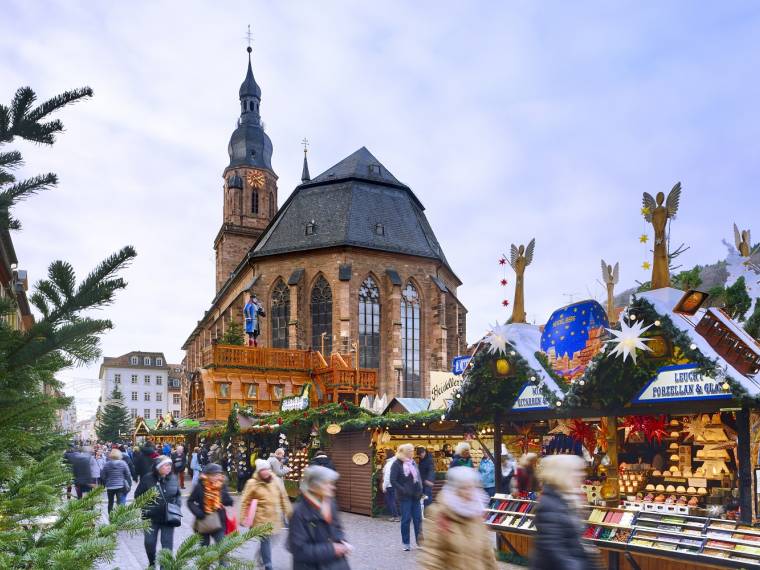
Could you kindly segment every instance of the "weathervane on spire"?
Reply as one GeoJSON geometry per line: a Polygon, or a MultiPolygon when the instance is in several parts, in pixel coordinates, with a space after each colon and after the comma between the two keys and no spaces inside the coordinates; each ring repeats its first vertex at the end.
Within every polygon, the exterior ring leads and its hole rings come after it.
{"type": "Polygon", "coordinates": [[[305,155],[308,151],[309,142],[307,138],[305,136],[304,138],[301,142],[304,148],[304,153],[305,155]]]}
{"type": "Polygon", "coordinates": [[[247,28],[246,39],[248,43],[248,45],[247,50],[249,54],[253,51],[251,45],[253,41],[253,38],[250,24],[248,24],[247,28]]]}
{"type": "Polygon", "coordinates": [[[309,143],[308,139],[305,136],[301,143],[304,148],[304,155],[302,175],[302,183],[309,182],[310,180],[310,175],[308,167],[307,155],[309,143]]]}

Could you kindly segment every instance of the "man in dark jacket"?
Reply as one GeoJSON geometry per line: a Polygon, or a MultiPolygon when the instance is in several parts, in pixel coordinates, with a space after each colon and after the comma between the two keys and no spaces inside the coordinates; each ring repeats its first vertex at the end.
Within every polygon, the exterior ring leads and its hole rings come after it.
{"type": "Polygon", "coordinates": [[[155,448],[151,442],[146,442],[135,455],[133,460],[137,477],[141,478],[151,473],[154,460],[158,457],[158,453],[156,452],[155,448]]]}
{"type": "Polygon", "coordinates": [[[317,450],[314,455],[309,464],[312,465],[326,467],[333,470],[333,471],[337,471],[334,465],[327,455],[323,450],[317,450]]]}
{"type": "Polygon", "coordinates": [[[134,463],[127,450],[123,444],[118,447],[122,454],[122,458],[127,465],[130,472],[131,477],[132,481],[137,479],[135,467],[134,463]]]}
{"type": "Polygon", "coordinates": [[[435,479],[435,466],[432,458],[425,447],[417,447],[417,454],[420,459],[419,462],[419,467],[420,477],[422,481],[423,488],[423,492],[426,497],[424,503],[427,506],[432,503],[433,488],[435,479]]]}
{"type": "Polygon", "coordinates": [[[71,465],[77,497],[81,499],[84,494],[92,490],[94,486],[91,470],[91,463],[92,457],[90,454],[79,449],[74,453],[69,455],[69,461],[71,465]]]}
{"type": "Polygon", "coordinates": [[[184,473],[186,466],[186,458],[183,445],[177,445],[175,449],[171,454],[171,458],[173,463],[173,467],[174,473],[178,475],[181,490],[185,488],[184,473]]]}
{"type": "Polygon", "coordinates": [[[174,525],[169,523],[166,518],[166,506],[169,502],[181,506],[181,493],[176,475],[172,474],[172,462],[170,458],[163,456],[157,456],[152,471],[141,477],[134,494],[136,498],[152,489],[156,490],[156,499],[143,509],[143,519],[149,520],[151,526],[145,530],[144,544],[150,567],[155,566],[156,550],[159,531],[162,549],[173,550],[174,525]]]}

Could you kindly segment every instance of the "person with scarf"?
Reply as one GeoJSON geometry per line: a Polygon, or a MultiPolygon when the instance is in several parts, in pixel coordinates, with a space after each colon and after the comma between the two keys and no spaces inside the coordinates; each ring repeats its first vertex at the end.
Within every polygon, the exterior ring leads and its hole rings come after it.
{"type": "Polygon", "coordinates": [[[420,500],[423,494],[422,480],[416,463],[414,459],[414,446],[410,444],[403,444],[398,447],[396,455],[397,460],[392,464],[391,469],[390,483],[394,489],[401,513],[401,534],[404,551],[411,551],[410,532],[410,522],[413,523],[416,543],[418,547],[421,543],[422,523],[422,517],[420,500]]]}
{"type": "MultiPolygon", "coordinates": [[[[274,475],[269,461],[258,458],[255,462],[255,474],[246,482],[242,495],[239,521],[246,525],[250,522],[251,527],[268,523],[272,523],[272,534],[281,529],[283,516],[290,518],[292,511],[290,500],[283,486],[276,475],[274,475]],[[249,522],[249,513],[253,515],[249,522]]],[[[260,557],[265,570],[272,570],[272,535],[260,539],[260,557]]]]}
{"type": "Polygon", "coordinates": [[[471,450],[470,445],[466,442],[460,442],[455,448],[454,454],[449,465],[449,469],[462,466],[473,467],[473,462],[471,456],[471,450]]]}
{"type": "Polygon", "coordinates": [[[335,483],[339,477],[338,472],[322,466],[310,466],[304,470],[300,486],[302,495],[296,504],[290,522],[287,547],[293,556],[293,570],[351,570],[346,557],[352,551],[352,546],[346,542],[344,531],[339,519],[337,505],[335,499],[335,483]]]}
{"type": "Polygon", "coordinates": [[[482,488],[478,472],[468,467],[454,467],[447,472],[447,479],[435,502],[426,512],[426,517],[434,527],[426,536],[418,566],[424,570],[496,570],[497,566],[494,554],[494,544],[491,534],[483,523],[483,517],[488,499],[482,488]]]}
{"type": "Polygon", "coordinates": [[[544,487],[535,511],[534,523],[537,530],[530,562],[530,570],[592,570],[598,567],[594,550],[587,550],[580,540],[585,526],[580,514],[581,501],[580,496],[581,485],[586,476],[586,462],[576,455],[552,455],[542,459],[537,475],[544,487]]]}
{"type": "Polygon", "coordinates": [[[199,479],[199,483],[195,485],[187,501],[188,508],[199,521],[211,516],[220,517],[220,526],[212,532],[207,534],[201,533],[201,545],[209,546],[212,537],[215,543],[221,542],[225,535],[227,520],[225,506],[233,506],[233,500],[227,488],[225,476],[220,465],[211,462],[205,466],[199,479]]]}
{"type": "Polygon", "coordinates": [[[158,456],[155,461],[151,472],[142,476],[134,494],[135,499],[152,489],[156,490],[156,499],[143,509],[143,519],[150,521],[150,525],[145,531],[144,544],[150,568],[155,566],[157,542],[160,535],[162,549],[173,550],[173,544],[175,525],[168,522],[166,516],[166,503],[181,504],[181,493],[176,475],[172,474],[172,462],[170,458],[165,456],[158,456]]]}

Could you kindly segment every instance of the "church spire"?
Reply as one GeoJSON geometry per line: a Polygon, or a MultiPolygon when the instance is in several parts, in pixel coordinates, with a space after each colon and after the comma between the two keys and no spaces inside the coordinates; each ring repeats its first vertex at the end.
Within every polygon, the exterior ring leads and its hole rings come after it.
{"type": "Polygon", "coordinates": [[[259,108],[261,97],[261,90],[255,80],[252,69],[251,58],[252,47],[247,46],[248,58],[248,63],[247,72],[244,80],[240,87],[239,94],[241,105],[241,122],[250,123],[260,125],[260,119],[259,108]]]}
{"type": "Polygon", "coordinates": [[[310,182],[310,175],[308,167],[307,155],[308,149],[308,141],[305,137],[302,142],[304,149],[304,154],[302,175],[301,179],[302,183],[310,182]]]}

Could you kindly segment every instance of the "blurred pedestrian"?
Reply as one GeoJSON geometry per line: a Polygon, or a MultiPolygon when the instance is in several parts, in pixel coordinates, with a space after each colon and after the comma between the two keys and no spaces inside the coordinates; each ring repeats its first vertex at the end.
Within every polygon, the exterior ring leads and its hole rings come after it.
{"type": "Polygon", "coordinates": [[[155,448],[151,442],[147,441],[134,455],[133,460],[137,476],[140,480],[151,473],[155,459],[159,456],[155,448]]]}
{"type": "Polygon", "coordinates": [[[270,466],[272,473],[281,479],[283,479],[290,469],[284,465],[285,451],[283,448],[278,448],[275,452],[271,454],[269,460],[270,466]]]}
{"type": "Polygon", "coordinates": [[[449,469],[462,466],[473,467],[473,462],[471,456],[471,449],[469,444],[465,442],[460,442],[455,448],[451,461],[449,465],[449,469]]]}
{"type": "Polygon", "coordinates": [[[74,453],[69,455],[69,461],[71,465],[75,488],[77,497],[81,499],[85,493],[90,492],[94,486],[92,475],[92,468],[91,464],[94,458],[80,447],[74,453]]]}
{"type": "Polygon", "coordinates": [[[488,498],[481,487],[479,474],[469,467],[456,467],[447,471],[447,480],[437,497],[436,501],[426,512],[426,517],[435,528],[427,532],[419,562],[420,568],[427,570],[497,570],[492,536],[483,522],[483,517],[488,498]]]}
{"type": "Polygon", "coordinates": [[[103,457],[103,453],[99,446],[95,451],[90,464],[91,468],[91,476],[95,485],[102,485],[101,471],[105,466],[105,458],[103,457]]]}
{"type": "Polygon", "coordinates": [[[503,481],[502,490],[508,494],[511,490],[511,484],[516,468],[516,463],[513,457],[504,444],[501,444],[502,479],[503,481]]]}
{"type": "Polygon", "coordinates": [[[495,493],[495,467],[491,458],[488,454],[484,454],[479,464],[478,471],[481,479],[481,483],[486,494],[491,498],[495,493]]]}
{"type": "Polygon", "coordinates": [[[181,490],[185,488],[185,477],[186,459],[183,445],[179,444],[175,448],[171,455],[172,463],[173,461],[173,471],[178,477],[181,490]]]}
{"type": "Polygon", "coordinates": [[[394,488],[391,484],[391,469],[393,464],[396,460],[395,452],[391,449],[386,449],[386,460],[383,469],[383,475],[382,490],[384,494],[386,506],[389,512],[391,522],[400,522],[399,509],[394,488]]]}
{"type": "Polygon", "coordinates": [[[413,523],[416,544],[420,546],[422,529],[422,517],[420,500],[423,494],[422,482],[418,468],[414,458],[414,446],[410,444],[403,444],[398,447],[396,455],[397,460],[392,464],[390,482],[395,491],[401,514],[401,534],[404,551],[411,551],[410,530],[410,523],[413,523]]]}
{"type": "Polygon", "coordinates": [[[156,490],[156,499],[143,509],[143,519],[148,520],[151,525],[145,530],[144,545],[150,567],[155,566],[157,544],[160,533],[161,548],[172,551],[175,527],[180,525],[182,521],[178,521],[170,514],[168,507],[169,503],[181,507],[181,494],[177,478],[172,471],[172,462],[170,458],[165,456],[158,456],[155,460],[150,472],[142,476],[134,494],[135,499],[152,489],[156,490]]]}
{"type": "Polygon", "coordinates": [[[194,487],[197,483],[199,479],[200,474],[202,470],[201,459],[201,450],[199,447],[195,447],[191,457],[190,467],[192,471],[192,486],[194,487]]]}
{"type": "Polygon", "coordinates": [[[346,542],[344,531],[339,519],[337,505],[335,501],[335,481],[340,477],[336,471],[322,466],[309,466],[304,472],[300,485],[302,495],[295,507],[291,519],[287,543],[287,547],[293,556],[293,570],[351,570],[346,557],[352,551],[352,546],[346,542]]]}
{"type": "Polygon", "coordinates": [[[250,527],[268,523],[272,523],[272,535],[260,539],[260,556],[262,564],[265,570],[272,570],[272,536],[281,529],[283,517],[289,519],[292,513],[292,507],[284,488],[273,473],[270,462],[258,458],[255,463],[255,473],[246,483],[242,493],[240,513],[241,524],[250,527]]]}
{"type": "Polygon", "coordinates": [[[530,566],[532,570],[591,570],[598,567],[594,552],[586,549],[581,541],[581,536],[584,530],[584,522],[580,514],[581,503],[580,496],[580,487],[586,475],[586,464],[580,457],[573,455],[552,455],[542,459],[538,475],[544,487],[536,508],[534,521],[537,531],[534,542],[530,566]]]}
{"type": "Polygon", "coordinates": [[[425,447],[421,446],[417,448],[417,455],[419,458],[419,466],[418,466],[423,487],[423,493],[425,497],[424,501],[424,505],[427,506],[431,504],[435,479],[435,466],[431,455],[430,455],[425,447]]]}
{"type": "Polygon", "coordinates": [[[516,488],[519,495],[523,496],[527,496],[533,493],[537,493],[539,489],[539,481],[536,472],[536,467],[538,460],[537,454],[531,452],[525,454],[520,457],[519,464],[515,478],[516,480],[516,488]]]}
{"type": "Polygon", "coordinates": [[[227,524],[227,513],[225,507],[233,505],[233,500],[229,493],[226,482],[226,477],[220,465],[211,463],[204,467],[203,472],[200,476],[199,483],[195,485],[187,501],[187,506],[196,518],[193,528],[195,532],[201,535],[201,545],[208,546],[212,538],[214,543],[218,543],[224,538],[227,524]]]}
{"type": "Polygon", "coordinates": [[[124,460],[127,465],[129,469],[132,480],[136,480],[136,473],[133,461],[126,447],[122,443],[118,448],[122,455],[122,460],[124,460]]]}
{"type": "Polygon", "coordinates": [[[113,449],[109,454],[109,461],[107,461],[101,472],[102,479],[107,493],[108,503],[107,510],[110,515],[113,508],[115,498],[120,506],[126,504],[127,495],[132,485],[131,473],[127,464],[124,460],[121,451],[117,449],[113,449]]]}
{"type": "Polygon", "coordinates": [[[335,471],[337,471],[334,465],[324,450],[319,449],[315,453],[310,462],[310,465],[326,467],[335,471]]]}

